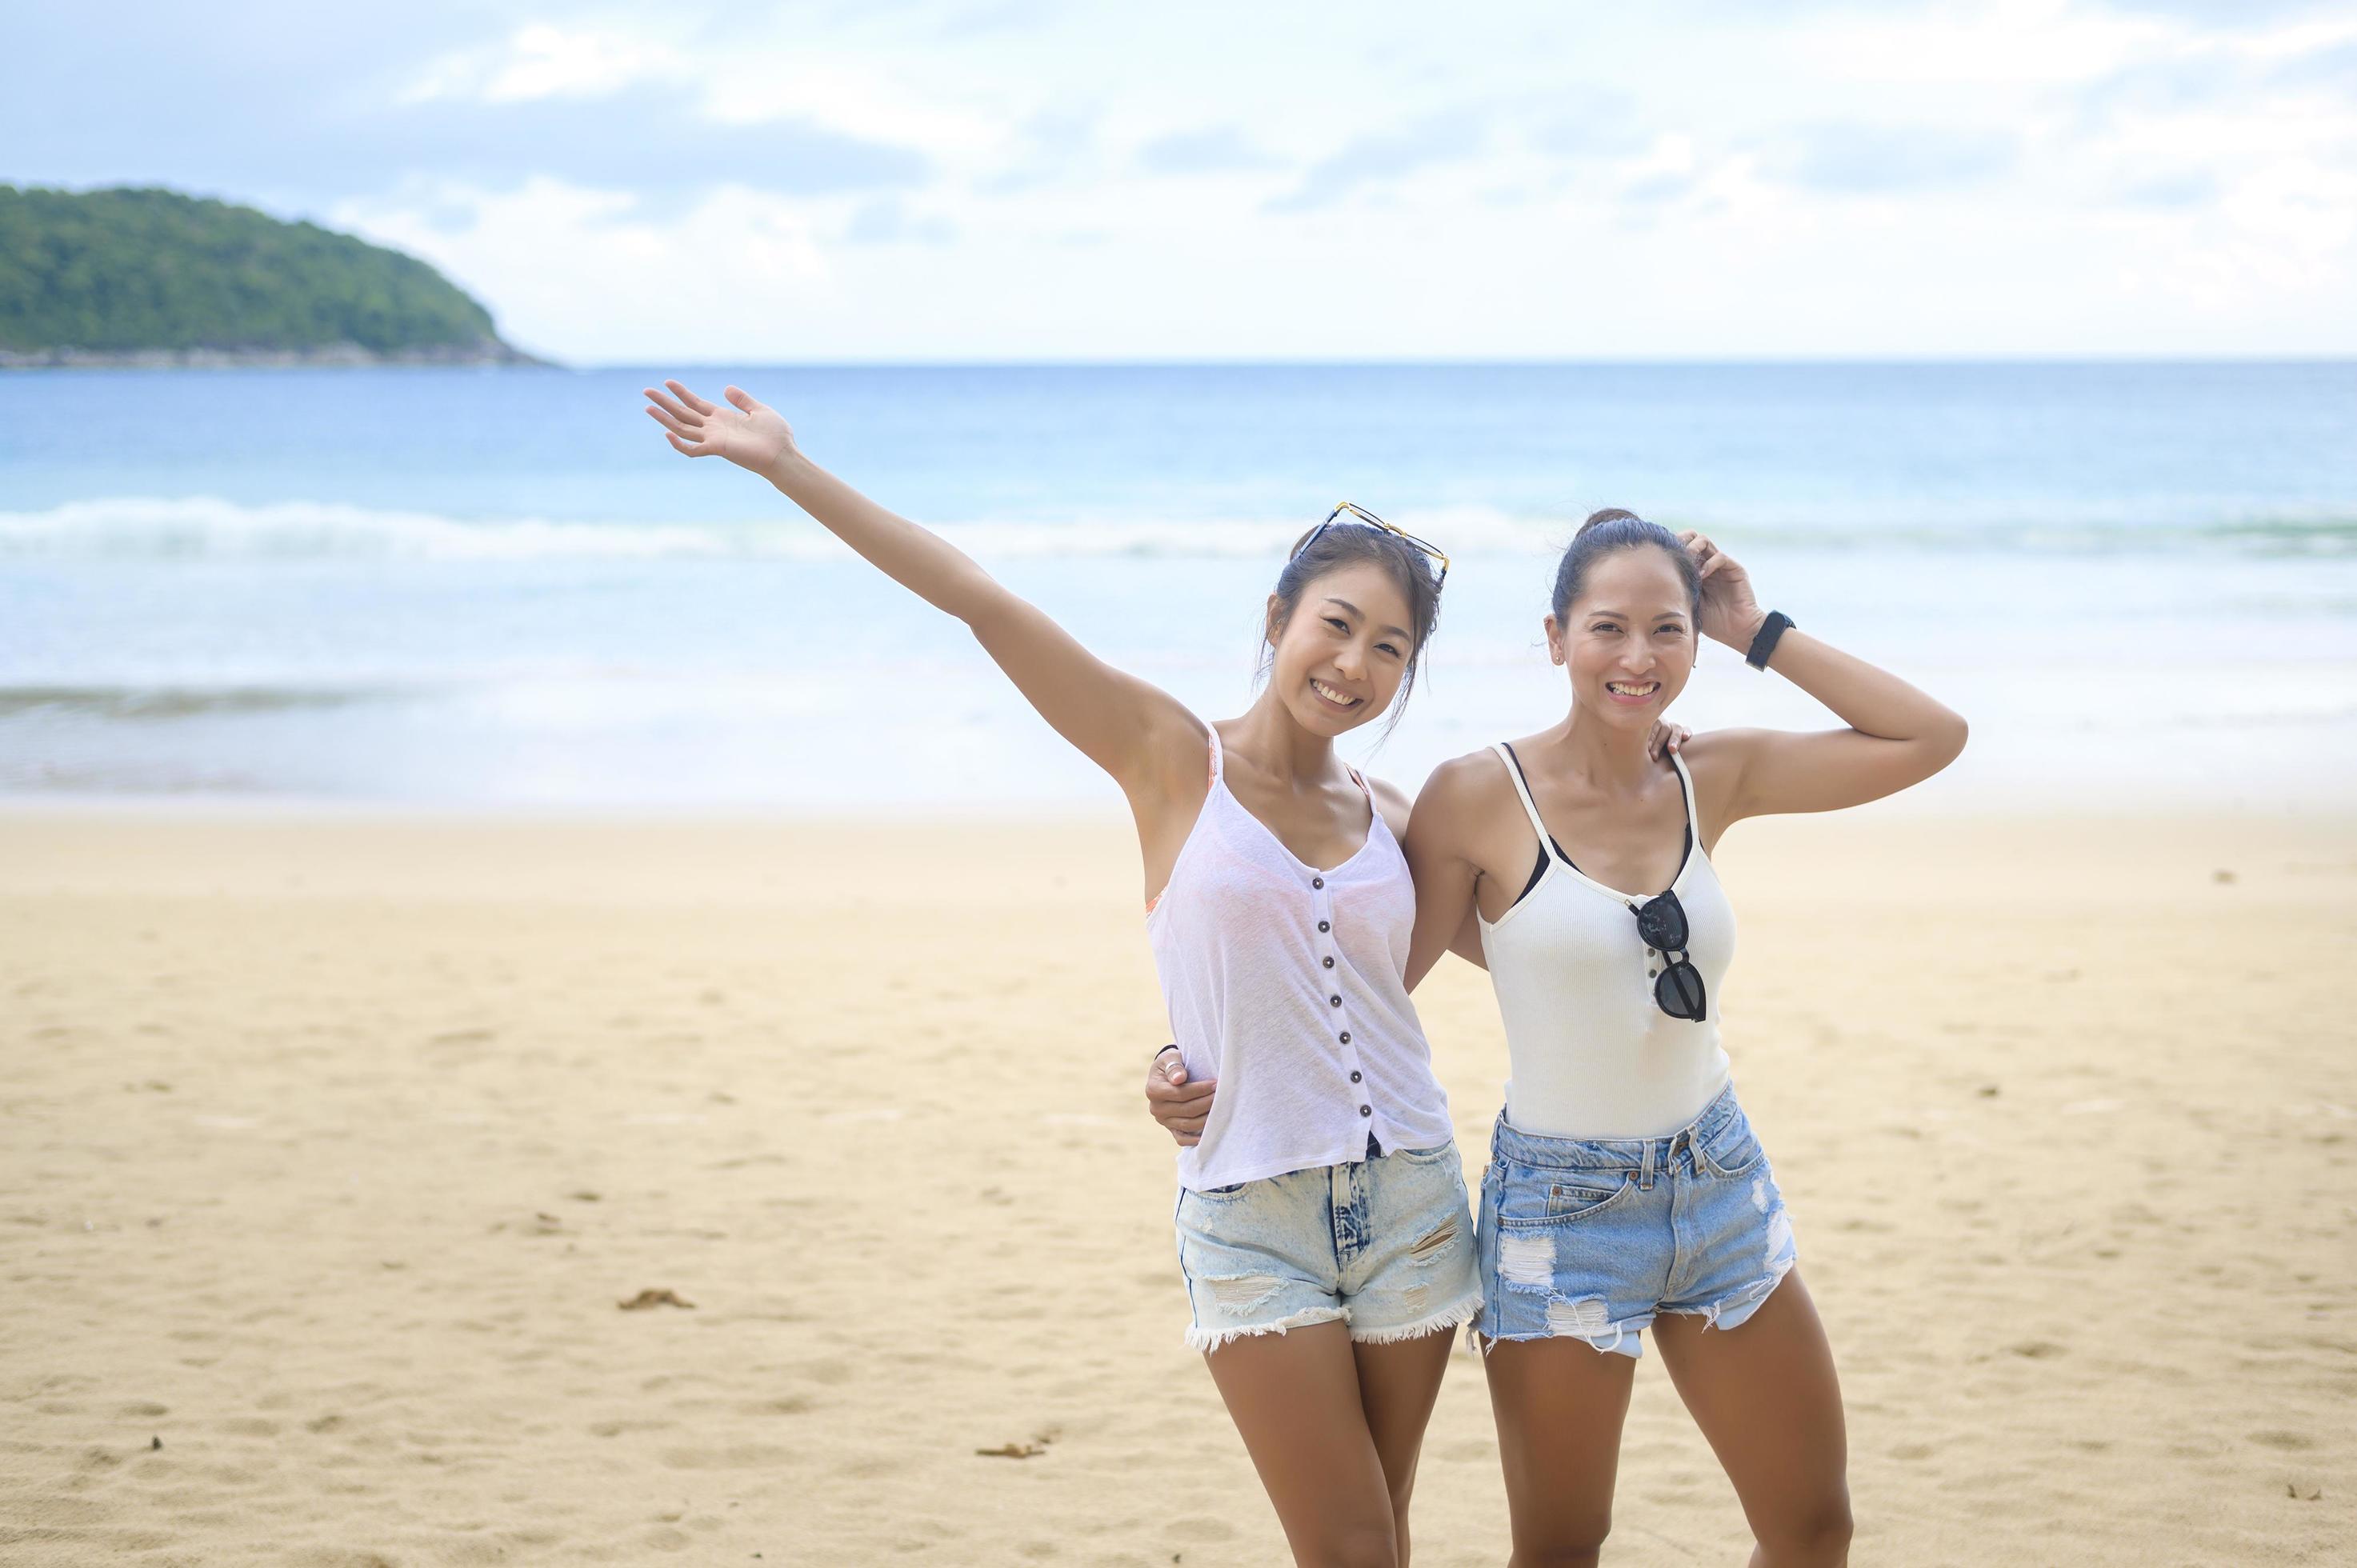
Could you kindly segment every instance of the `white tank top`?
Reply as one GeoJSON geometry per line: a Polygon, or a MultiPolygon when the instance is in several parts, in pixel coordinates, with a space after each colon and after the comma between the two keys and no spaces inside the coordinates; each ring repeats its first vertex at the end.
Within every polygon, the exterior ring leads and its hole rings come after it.
{"type": "Polygon", "coordinates": [[[1671,886],[1687,916],[1691,961],[1706,983],[1706,1018],[1692,1022],[1672,1017],[1655,1001],[1652,974],[1663,962],[1642,940],[1633,909],[1653,895],[1629,895],[1590,879],[1566,859],[1548,833],[1513,756],[1501,745],[1495,746],[1534,828],[1546,867],[1539,879],[1497,922],[1480,921],[1482,941],[1511,1057],[1505,1118],[1513,1128],[1545,1136],[1582,1140],[1661,1137],[1688,1124],[1730,1080],[1730,1068],[1719,1035],[1721,983],[1733,954],[1734,913],[1703,849],[1693,784],[1683,759],[1672,755],[1684,791],[1690,838],[1686,856],[1671,886]]]}
{"type": "Polygon", "coordinates": [[[1219,1089],[1199,1144],[1178,1151],[1180,1185],[1200,1190],[1366,1158],[1371,1134],[1386,1149],[1436,1149],[1453,1136],[1446,1097],[1432,1071],[1427,1046],[1404,983],[1415,909],[1413,885],[1404,855],[1372,798],[1367,840],[1354,854],[1329,871],[1301,863],[1225,787],[1219,736],[1211,732],[1209,791],[1164,890],[1148,908],[1147,928],[1171,1026],[1190,1079],[1217,1079],[1219,1089]]]}

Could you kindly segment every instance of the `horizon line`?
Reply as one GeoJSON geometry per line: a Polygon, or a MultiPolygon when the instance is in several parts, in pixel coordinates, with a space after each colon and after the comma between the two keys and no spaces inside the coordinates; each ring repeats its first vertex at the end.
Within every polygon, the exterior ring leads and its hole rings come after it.
{"type": "MultiPolygon", "coordinates": [[[[1504,369],[1750,368],[1913,368],[2067,366],[2109,367],[2357,366],[2357,349],[2325,352],[2183,354],[1916,354],[1824,356],[1498,357],[1490,356],[1321,357],[956,358],[687,359],[661,361],[680,369],[917,369],[938,370],[1016,369],[1370,369],[1448,368],[1504,369]]],[[[641,370],[657,362],[636,359],[559,360],[545,368],[567,371],[641,370]]]]}

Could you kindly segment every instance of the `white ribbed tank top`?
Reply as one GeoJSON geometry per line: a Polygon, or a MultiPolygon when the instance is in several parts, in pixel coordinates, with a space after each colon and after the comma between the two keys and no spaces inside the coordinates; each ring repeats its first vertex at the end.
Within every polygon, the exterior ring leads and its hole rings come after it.
{"type": "Polygon", "coordinates": [[[1512,1127],[1539,1135],[1575,1139],[1646,1138],[1666,1135],[1688,1124],[1729,1081],[1731,1069],[1719,1035],[1721,983],[1732,959],[1736,927],[1732,908],[1705,852],[1692,779],[1682,758],[1671,754],[1684,789],[1691,841],[1672,886],[1688,918],[1691,959],[1705,981],[1707,1016],[1695,1023],[1671,1017],[1654,1001],[1652,972],[1662,962],[1642,941],[1632,908],[1654,895],[1628,895],[1587,877],[1557,852],[1513,757],[1501,743],[1496,749],[1528,816],[1547,865],[1540,879],[1496,922],[1479,922],[1510,1053],[1506,1118],[1512,1127]]]}
{"type": "Polygon", "coordinates": [[[1219,736],[1210,732],[1210,789],[1164,890],[1148,909],[1147,929],[1172,1030],[1190,1079],[1217,1079],[1219,1089],[1199,1144],[1178,1151],[1179,1183],[1198,1190],[1365,1159],[1371,1133],[1388,1150],[1438,1148],[1453,1136],[1446,1097],[1431,1069],[1427,1045],[1404,983],[1415,917],[1415,892],[1405,856],[1371,795],[1369,832],[1360,850],[1329,871],[1303,864],[1226,789],[1219,736]]]}

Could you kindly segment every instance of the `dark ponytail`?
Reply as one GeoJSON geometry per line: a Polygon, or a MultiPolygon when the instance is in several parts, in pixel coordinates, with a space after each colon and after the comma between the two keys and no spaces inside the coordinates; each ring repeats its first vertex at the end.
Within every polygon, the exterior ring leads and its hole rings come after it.
{"type": "Polygon", "coordinates": [[[1689,598],[1691,612],[1699,620],[1702,590],[1699,571],[1691,555],[1670,531],[1623,509],[1610,508],[1593,512],[1582,524],[1560,561],[1555,576],[1552,606],[1557,623],[1564,622],[1593,564],[1606,555],[1627,549],[1652,546],[1665,551],[1676,564],[1689,598]]]}

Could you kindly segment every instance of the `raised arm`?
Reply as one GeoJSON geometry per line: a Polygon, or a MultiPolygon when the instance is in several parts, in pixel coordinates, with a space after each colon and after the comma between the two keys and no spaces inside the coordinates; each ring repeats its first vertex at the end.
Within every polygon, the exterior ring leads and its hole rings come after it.
{"type": "Polygon", "coordinates": [[[1103,663],[1040,610],[1006,589],[964,553],[927,529],[892,513],[811,461],[801,452],[783,416],[733,385],[724,389],[728,407],[707,402],[674,380],[664,382],[672,396],[646,388],[650,415],[663,425],[672,446],[689,456],[718,456],[765,478],[863,557],[929,603],[963,621],[1027,699],[1055,730],[1121,783],[1134,800],[1160,785],[1174,768],[1184,777],[1200,771],[1201,725],[1175,700],[1153,685],[1103,663]]]}
{"type": "MultiPolygon", "coordinates": [[[[1795,628],[1784,631],[1768,661],[1769,672],[1790,680],[1843,720],[1847,728],[1813,733],[1737,728],[1697,736],[1682,749],[1692,764],[1720,775],[1716,793],[1722,803],[1709,830],[1748,816],[1834,811],[1878,800],[1931,778],[1960,755],[1968,735],[1964,719],[1903,680],[1795,628]]],[[[1745,570],[1707,539],[1690,531],[1681,535],[1703,574],[1702,630],[1715,639],[1746,652],[1765,618],[1745,570]]]]}

